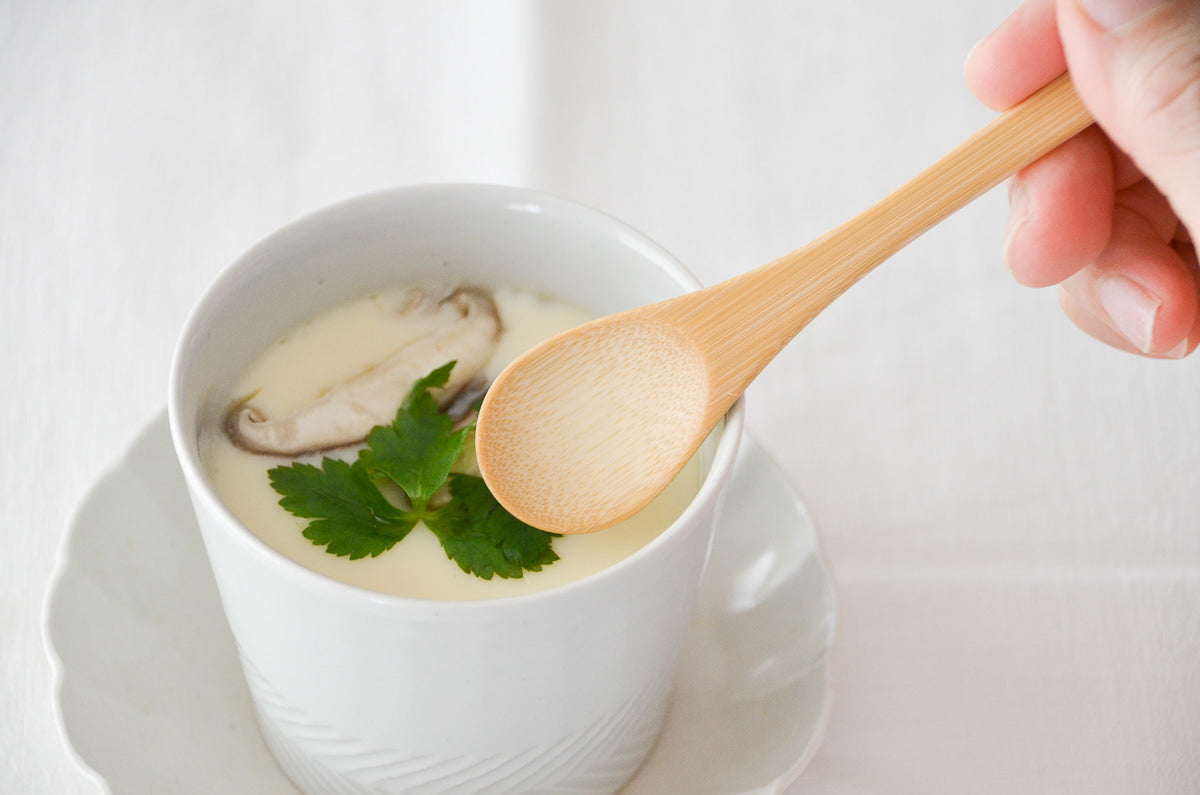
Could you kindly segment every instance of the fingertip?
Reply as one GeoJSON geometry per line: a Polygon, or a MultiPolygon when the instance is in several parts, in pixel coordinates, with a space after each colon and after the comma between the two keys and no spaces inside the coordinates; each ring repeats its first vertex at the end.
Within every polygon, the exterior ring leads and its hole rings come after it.
{"type": "Polygon", "coordinates": [[[1107,251],[1100,264],[1089,266],[1062,283],[1059,292],[1060,305],[1071,320],[1081,329],[1093,337],[1115,348],[1156,358],[1181,358],[1191,353],[1200,342],[1200,317],[1194,276],[1177,262],[1153,254],[1112,264],[1112,251],[1107,251]]]}
{"type": "Polygon", "coordinates": [[[1030,221],[1031,211],[1029,190],[1024,180],[1018,174],[1009,181],[1008,189],[1009,211],[1004,246],[1004,262],[1006,267],[1017,282],[1023,286],[1037,288],[1049,286],[1062,280],[1045,274],[1034,257],[1030,255],[1030,247],[1027,243],[1028,236],[1026,229],[1030,221]]]}
{"type": "Polygon", "coordinates": [[[985,107],[997,112],[1001,112],[1011,106],[1006,93],[997,89],[996,82],[992,77],[993,63],[995,59],[994,48],[989,41],[997,34],[993,32],[981,39],[970,49],[963,63],[963,78],[969,90],[985,107]]]}
{"type": "Polygon", "coordinates": [[[1117,331],[1104,319],[1088,306],[1087,302],[1076,296],[1070,285],[1064,283],[1058,287],[1058,301],[1063,312],[1074,325],[1089,336],[1111,347],[1129,353],[1144,355],[1117,331]]]}
{"type": "Polygon", "coordinates": [[[1136,285],[1159,303],[1142,351],[1149,354],[1160,355],[1176,350],[1181,344],[1192,344],[1200,312],[1195,268],[1145,215],[1129,209],[1117,210],[1111,243],[1097,260],[1095,269],[1101,280],[1123,278],[1136,285]]]}
{"type": "Polygon", "coordinates": [[[1107,146],[1098,132],[1088,130],[1022,171],[1011,181],[1009,189],[1010,215],[1005,244],[1005,263],[1019,284],[1031,287],[1045,287],[1062,282],[1096,259],[1107,246],[1111,231],[1112,175],[1107,146]]]}
{"type": "Polygon", "coordinates": [[[965,83],[980,102],[996,111],[1006,110],[1030,95],[1066,70],[1066,62],[1058,36],[1053,0],[1027,0],[994,30],[974,45],[965,59],[963,68],[965,83]]]}

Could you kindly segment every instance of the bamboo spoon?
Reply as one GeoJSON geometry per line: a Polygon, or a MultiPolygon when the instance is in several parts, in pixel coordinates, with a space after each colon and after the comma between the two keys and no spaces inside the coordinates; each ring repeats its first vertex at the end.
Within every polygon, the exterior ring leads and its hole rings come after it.
{"type": "Polygon", "coordinates": [[[550,532],[577,533],[596,531],[632,515],[666,487],[759,372],[812,319],[859,279],[926,230],[1093,123],[1065,74],[1001,116],[882,201],[808,245],[745,274],[692,293],[590,322],[541,344],[512,363],[492,384],[479,412],[476,444],[481,474],[501,504],[523,521],[550,532]]]}

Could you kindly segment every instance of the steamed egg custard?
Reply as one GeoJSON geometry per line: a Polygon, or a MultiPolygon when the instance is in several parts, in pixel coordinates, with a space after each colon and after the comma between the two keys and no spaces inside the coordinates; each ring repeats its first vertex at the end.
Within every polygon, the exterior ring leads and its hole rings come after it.
{"type": "MultiPolygon", "coordinates": [[[[319,469],[328,460],[354,462],[370,429],[391,422],[413,383],[453,360],[447,382],[428,393],[459,426],[470,425],[473,406],[506,364],[540,341],[592,319],[582,310],[531,292],[506,288],[392,289],[336,306],[293,330],[259,356],[235,386],[223,429],[211,435],[205,462],[216,492],[233,514],[263,542],[297,563],[336,580],[380,592],[415,598],[458,600],[497,598],[539,591],[583,578],[618,562],[651,541],[681,514],[699,489],[703,472],[693,459],[662,494],[633,517],[601,532],[554,537],[551,543],[558,560],[517,577],[481,577],[463,570],[449,555],[433,531],[420,523],[384,552],[355,559],[333,554],[303,535],[308,522],[282,507],[270,474],[278,468],[306,464],[319,469]]],[[[469,431],[454,470],[478,476],[473,460],[473,436],[469,431]]]]}

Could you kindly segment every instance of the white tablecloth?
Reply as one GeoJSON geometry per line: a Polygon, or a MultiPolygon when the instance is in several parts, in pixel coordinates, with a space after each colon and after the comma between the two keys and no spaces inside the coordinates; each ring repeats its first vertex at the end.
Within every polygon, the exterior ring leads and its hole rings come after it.
{"type": "MultiPolygon", "coordinates": [[[[0,358],[9,374],[0,400],[2,509],[0,568],[0,793],[96,792],[55,729],[50,666],[42,644],[41,609],[58,551],[82,497],[163,406],[169,355],[184,315],[216,272],[261,236],[302,213],[368,190],[419,182],[497,182],[541,188],[608,211],[656,238],[710,284],[786,252],[863,209],[992,117],[965,90],[960,66],[971,45],[1012,10],[1008,0],[814,3],[697,0],[596,2],[207,2],[11,0],[0,4],[0,358]]],[[[1094,344],[1060,316],[1052,292],[1018,288],[1000,262],[1006,200],[997,190],[913,244],[839,300],[772,363],[749,393],[750,425],[804,495],[819,525],[841,599],[831,673],[836,694],[827,738],[791,793],[1200,792],[1200,361],[1148,362],[1094,344]]]]}

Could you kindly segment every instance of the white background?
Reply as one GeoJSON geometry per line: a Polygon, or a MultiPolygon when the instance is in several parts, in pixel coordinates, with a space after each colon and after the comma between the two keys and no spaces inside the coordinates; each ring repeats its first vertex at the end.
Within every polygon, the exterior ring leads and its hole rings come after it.
{"type": "MultiPolygon", "coordinates": [[[[657,239],[709,284],[785,253],[868,206],[992,117],[965,90],[960,67],[971,45],[1012,11],[1010,2],[623,0],[619,2],[377,2],[0,0],[0,359],[7,373],[0,404],[0,793],[97,792],[73,761],[55,725],[52,676],[41,629],[44,594],[77,505],[163,407],[169,357],[183,317],[217,271],[269,231],[308,211],[368,190],[426,181],[498,182],[541,188],[610,212],[657,239]]],[[[1200,792],[1200,361],[1148,362],[1094,344],[1061,317],[1052,293],[1015,286],[1000,261],[1007,203],[998,189],[910,246],[838,301],[773,362],[749,393],[750,425],[805,497],[820,527],[841,600],[833,663],[834,709],[824,746],[790,793],[1200,792]]]]}

